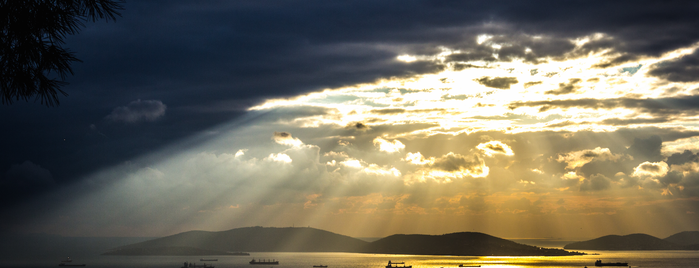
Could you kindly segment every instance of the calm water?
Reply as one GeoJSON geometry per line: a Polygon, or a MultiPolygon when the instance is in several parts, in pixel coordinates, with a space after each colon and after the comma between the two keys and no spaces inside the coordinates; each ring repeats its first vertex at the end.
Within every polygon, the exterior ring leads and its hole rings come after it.
{"type": "MultiPolygon", "coordinates": [[[[585,251],[589,253],[596,253],[600,255],[556,257],[484,257],[400,255],[342,253],[251,253],[251,256],[198,256],[194,257],[166,256],[141,256],[137,257],[121,256],[102,256],[98,255],[82,256],[77,255],[71,256],[74,264],[87,264],[86,268],[176,268],[181,267],[185,261],[201,264],[200,258],[219,258],[214,262],[205,262],[219,268],[310,268],[314,265],[328,265],[328,268],[383,268],[389,260],[396,262],[403,262],[416,268],[457,268],[459,264],[470,265],[480,265],[484,268],[495,267],[520,268],[531,267],[594,267],[594,260],[601,259],[605,262],[627,262],[633,267],[665,267],[682,268],[699,267],[699,251],[585,251]],[[247,263],[253,258],[258,259],[275,259],[280,261],[280,265],[251,265],[247,263]]],[[[58,267],[61,259],[49,260],[39,259],[8,260],[0,262],[0,267],[36,268],[45,267],[58,267]]]]}

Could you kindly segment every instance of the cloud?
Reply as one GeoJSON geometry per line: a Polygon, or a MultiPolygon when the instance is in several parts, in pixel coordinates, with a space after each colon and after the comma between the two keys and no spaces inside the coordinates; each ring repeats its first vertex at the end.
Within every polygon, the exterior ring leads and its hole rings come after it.
{"type": "Polygon", "coordinates": [[[13,164],[7,172],[6,171],[5,177],[0,184],[3,189],[3,192],[7,190],[15,191],[20,190],[25,190],[28,188],[34,188],[45,189],[54,187],[56,184],[51,173],[46,169],[30,161],[26,161],[21,164],[13,164]]]}
{"type": "Polygon", "coordinates": [[[476,148],[484,152],[486,155],[491,156],[495,154],[503,154],[509,156],[515,155],[514,154],[511,148],[506,144],[499,141],[490,141],[488,142],[479,144],[476,148]]]}
{"type": "Polygon", "coordinates": [[[648,74],[654,76],[659,77],[674,82],[694,82],[699,81],[699,76],[697,75],[699,72],[699,50],[696,50],[692,53],[681,57],[677,59],[661,62],[652,66],[648,74]]]}
{"type": "Polygon", "coordinates": [[[503,89],[510,89],[511,84],[517,84],[518,82],[517,78],[515,77],[496,77],[492,78],[488,77],[481,77],[481,78],[474,80],[481,84],[485,86],[494,88],[503,89]]]}
{"type": "Polygon", "coordinates": [[[605,148],[597,147],[591,150],[587,150],[575,151],[567,153],[559,154],[555,161],[567,163],[566,169],[575,169],[584,166],[584,165],[593,161],[615,161],[623,157],[623,154],[615,154],[611,153],[610,148],[605,148]]]}
{"type": "Polygon", "coordinates": [[[676,165],[681,165],[690,162],[699,162],[699,155],[695,154],[691,151],[690,150],[686,150],[682,153],[675,153],[668,157],[666,161],[665,161],[669,166],[676,165]]]}
{"type": "Polygon", "coordinates": [[[423,165],[430,164],[434,163],[434,158],[428,159],[427,159],[419,152],[414,153],[408,152],[403,160],[415,165],[423,165]]]}
{"type": "Polygon", "coordinates": [[[611,180],[605,176],[601,174],[596,174],[582,180],[580,186],[580,191],[599,191],[609,189],[611,185],[611,180]]]}
{"type": "Polygon", "coordinates": [[[376,164],[371,164],[362,170],[364,173],[381,176],[391,175],[397,177],[401,176],[401,172],[397,169],[394,167],[387,169],[383,167],[381,167],[376,164]]]}
{"type": "Polygon", "coordinates": [[[437,181],[450,182],[452,179],[470,177],[484,177],[488,175],[489,169],[482,158],[478,154],[464,155],[450,152],[438,158],[430,157],[428,161],[422,160],[415,160],[416,155],[408,156],[418,163],[424,163],[417,173],[413,174],[413,176],[417,176],[418,180],[423,181],[427,178],[433,179],[437,181]]]}
{"type": "Polygon", "coordinates": [[[282,153],[272,153],[265,159],[270,159],[268,160],[284,163],[291,163],[292,161],[292,160],[289,155],[282,153]]]}
{"type": "Polygon", "coordinates": [[[284,145],[297,147],[305,144],[302,141],[297,138],[293,138],[291,134],[287,132],[277,132],[275,131],[272,138],[276,143],[284,145]]]}
{"type": "Polygon", "coordinates": [[[483,195],[476,195],[468,197],[464,196],[460,197],[459,202],[462,205],[467,209],[472,211],[475,212],[483,212],[487,210],[488,208],[488,204],[487,204],[483,195]]]}
{"type": "Polygon", "coordinates": [[[159,100],[141,100],[140,99],[131,102],[126,106],[121,106],[116,108],[106,117],[107,119],[115,122],[134,123],[144,121],[152,122],[165,115],[167,106],[159,100]]]}
{"type": "Polygon", "coordinates": [[[349,128],[355,129],[361,131],[365,131],[371,129],[369,126],[361,122],[355,122],[357,123],[352,123],[347,126],[349,128]]]}
{"type": "Polygon", "coordinates": [[[582,80],[578,78],[571,78],[568,83],[559,83],[559,87],[558,89],[546,91],[545,94],[549,94],[558,95],[566,94],[575,93],[576,90],[580,88],[579,84],[582,80]]]}
{"type": "Polygon", "coordinates": [[[391,153],[394,153],[402,151],[405,147],[405,145],[398,140],[388,141],[380,137],[378,137],[373,140],[374,145],[379,148],[380,151],[391,153]]]}
{"type": "Polygon", "coordinates": [[[626,153],[634,157],[635,160],[642,161],[659,161],[663,159],[661,152],[662,146],[662,139],[657,135],[653,135],[645,139],[639,138],[634,138],[634,142],[628,149],[626,153]]]}
{"type": "Polygon", "coordinates": [[[667,174],[669,169],[667,163],[663,162],[649,162],[647,161],[642,163],[634,169],[632,176],[639,177],[661,177],[667,174]]]}
{"type": "Polygon", "coordinates": [[[517,101],[513,102],[508,105],[510,109],[516,109],[520,107],[541,107],[539,111],[544,111],[556,108],[566,109],[575,108],[580,108],[598,110],[609,110],[617,108],[623,108],[632,109],[655,116],[666,117],[676,115],[695,115],[699,110],[699,95],[689,96],[662,98],[649,98],[645,99],[629,98],[601,99],[586,98],[562,100],[528,101],[517,101]]]}
{"type": "Polygon", "coordinates": [[[542,207],[541,208],[542,200],[540,199],[534,202],[526,198],[523,197],[519,199],[511,199],[507,200],[501,205],[501,209],[508,212],[516,214],[523,213],[541,213],[542,207]]]}

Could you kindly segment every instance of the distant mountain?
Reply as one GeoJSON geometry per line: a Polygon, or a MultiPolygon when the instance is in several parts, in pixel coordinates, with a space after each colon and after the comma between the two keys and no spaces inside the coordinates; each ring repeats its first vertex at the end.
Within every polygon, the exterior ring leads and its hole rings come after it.
{"type": "Polygon", "coordinates": [[[582,255],[582,253],[570,252],[564,250],[543,248],[516,243],[511,241],[481,233],[473,232],[462,232],[440,235],[405,235],[401,234],[397,235],[393,235],[373,242],[364,248],[364,253],[401,254],[438,255],[486,256],[490,255],[509,256],[549,256],[582,255]]]}
{"type": "Polygon", "coordinates": [[[116,250],[111,251],[103,254],[104,255],[117,255],[140,256],[194,256],[227,255],[250,255],[248,254],[238,254],[221,251],[209,250],[190,247],[162,247],[158,248],[124,248],[116,250]]]}
{"type": "Polygon", "coordinates": [[[123,251],[125,256],[131,250],[142,249],[140,250],[160,248],[185,247],[224,252],[356,252],[368,244],[368,242],[318,229],[310,228],[279,228],[247,227],[218,232],[198,231],[191,231],[117,248],[105,254],[118,254],[123,251]]]}
{"type": "Polygon", "coordinates": [[[429,255],[467,255],[480,256],[491,255],[514,256],[550,256],[579,255],[584,253],[572,252],[559,249],[549,249],[526,245],[480,233],[455,233],[435,236],[431,235],[395,235],[380,239],[371,243],[353,238],[313,228],[277,228],[247,227],[218,232],[192,231],[125,246],[117,248],[104,254],[109,255],[197,255],[196,252],[202,252],[198,255],[208,255],[212,252],[228,253],[233,252],[346,252],[369,253],[404,254],[429,255]]]}
{"type": "Polygon", "coordinates": [[[686,232],[681,232],[673,235],[664,239],[666,241],[679,245],[693,247],[693,249],[699,249],[699,231],[684,231],[686,232]]]}
{"type": "Polygon", "coordinates": [[[631,234],[623,236],[615,235],[610,235],[586,241],[572,243],[564,246],[564,249],[587,250],[678,250],[685,249],[684,246],[645,234],[631,234]]]}

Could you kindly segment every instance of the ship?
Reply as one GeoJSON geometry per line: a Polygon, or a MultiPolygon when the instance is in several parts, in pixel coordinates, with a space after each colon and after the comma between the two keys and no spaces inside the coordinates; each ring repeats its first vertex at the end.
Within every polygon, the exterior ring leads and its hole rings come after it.
{"type": "Polygon", "coordinates": [[[257,262],[254,258],[253,260],[249,262],[252,265],[262,264],[263,265],[278,265],[279,263],[279,261],[274,260],[274,259],[270,261],[271,260],[257,260],[257,262]]]}
{"type": "Polygon", "coordinates": [[[619,262],[615,263],[605,263],[600,260],[598,260],[595,262],[595,266],[628,266],[628,263],[623,263],[619,262]]]}
{"type": "Polygon", "coordinates": [[[184,264],[182,268],[214,268],[214,266],[212,265],[203,264],[201,265],[197,265],[196,263],[192,263],[184,262],[184,264]]]}
{"type": "Polygon", "coordinates": [[[218,259],[207,259],[201,258],[200,261],[218,261],[218,259]]]}
{"type": "Polygon", "coordinates": [[[387,268],[412,268],[412,266],[406,266],[404,262],[391,262],[389,259],[388,263],[389,264],[384,267],[387,268]]]}
{"type": "Polygon", "coordinates": [[[325,265],[313,265],[314,268],[326,268],[329,266],[325,265]]]}
{"type": "Polygon", "coordinates": [[[67,259],[60,261],[63,262],[72,262],[72,259],[69,257],[65,258],[67,259]]]}
{"type": "Polygon", "coordinates": [[[459,267],[481,267],[481,265],[468,265],[460,264],[459,267]]]}
{"type": "Polygon", "coordinates": [[[61,263],[57,266],[66,267],[71,267],[86,266],[86,264],[71,264],[65,263],[61,263]]]}

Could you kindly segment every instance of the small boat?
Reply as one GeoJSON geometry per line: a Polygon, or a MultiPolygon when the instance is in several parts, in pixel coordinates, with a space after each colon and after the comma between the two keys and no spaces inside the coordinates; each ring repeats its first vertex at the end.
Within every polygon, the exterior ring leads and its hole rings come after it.
{"type": "Polygon", "coordinates": [[[595,266],[628,266],[628,263],[623,263],[619,262],[615,263],[605,263],[600,260],[598,260],[595,262],[595,266]]]}
{"type": "Polygon", "coordinates": [[[201,258],[200,261],[218,261],[218,259],[207,259],[201,258]]]}
{"type": "Polygon", "coordinates": [[[391,262],[389,259],[387,267],[386,265],[385,268],[412,268],[412,266],[406,266],[404,262],[391,262]]]}
{"type": "Polygon", "coordinates": [[[313,265],[314,268],[326,268],[329,266],[325,265],[313,265]]]}
{"type": "Polygon", "coordinates": [[[197,265],[196,263],[192,263],[184,262],[184,264],[182,268],[214,268],[214,266],[212,265],[203,264],[201,265],[197,265]]]}
{"type": "Polygon", "coordinates": [[[274,260],[274,259],[270,261],[271,260],[257,260],[257,262],[254,258],[253,260],[249,262],[252,265],[256,265],[260,264],[265,265],[278,265],[279,263],[279,261],[274,260]]]}

